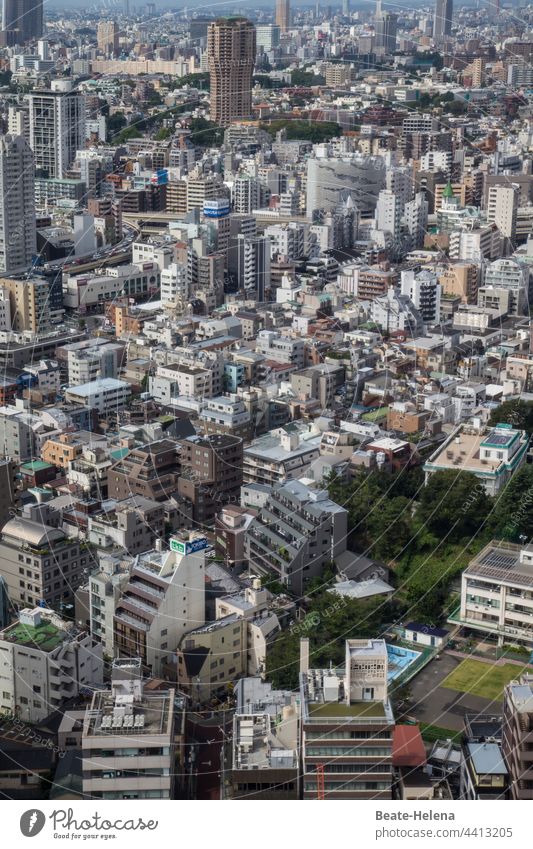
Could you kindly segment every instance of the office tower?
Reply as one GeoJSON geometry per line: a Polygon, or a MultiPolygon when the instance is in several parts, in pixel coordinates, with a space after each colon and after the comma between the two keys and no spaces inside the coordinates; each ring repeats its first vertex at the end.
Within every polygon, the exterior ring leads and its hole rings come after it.
{"type": "Polygon", "coordinates": [[[434,25],[433,30],[433,37],[434,41],[439,42],[446,36],[450,36],[451,34],[453,11],[453,0],[436,0],[434,25]]]}
{"type": "Polygon", "coordinates": [[[395,722],[388,696],[387,678],[388,668],[387,647],[383,639],[348,639],[345,644],[345,668],[309,669],[309,639],[301,639],[300,670],[301,737],[303,799],[391,799],[393,778],[392,767],[392,740],[395,722]]]}
{"type": "Polygon", "coordinates": [[[533,800],[533,770],[531,756],[531,736],[533,732],[533,677],[529,675],[522,675],[520,679],[512,681],[506,686],[504,693],[502,751],[509,774],[509,782],[510,798],[517,800],[533,800]]]}
{"type": "Polygon", "coordinates": [[[27,269],[36,253],[35,192],[34,165],[32,151],[22,136],[5,135],[0,140],[0,271],[7,272],[27,269]]]}
{"type": "Polygon", "coordinates": [[[382,48],[388,53],[394,52],[396,45],[396,41],[398,17],[395,13],[381,12],[376,19],[376,48],[382,48]]]}
{"type": "Polygon", "coordinates": [[[256,52],[256,32],[252,22],[242,16],[233,18],[223,18],[209,24],[207,52],[210,77],[211,120],[222,126],[227,126],[233,121],[250,117],[252,113],[252,77],[256,52]]]}
{"type": "Polygon", "coordinates": [[[43,33],[43,0],[2,0],[2,30],[0,34],[0,42],[2,46],[8,46],[21,45],[32,39],[39,39],[43,33]]]}
{"type": "Polygon", "coordinates": [[[279,27],[282,33],[287,31],[290,27],[290,0],[276,0],[276,5],[275,22],[279,27]]]}
{"type": "Polygon", "coordinates": [[[256,27],[256,34],[257,50],[262,47],[266,53],[280,46],[280,26],[273,24],[258,24],[256,27]]]}
{"type": "Polygon", "coordinates": [[[350,14],[350,0],[342,0],[342,13],[344,17],[348,17],[350,14]]]}
{"type": "Polygon", "coordinates": [[[64,80],[57,81],[51,90],[35,90],[27,96],[30,115],[30,143],[35,159],[35,168],[50,178],[62,178],[75,160],[77,150],[85,147],[85,97],[72,89],[72,82],[64,80]]]}
{"type": "Polygon", "coordinates": [[[86,712],[82,737],[83,779],[83,794],[85,798],[110,799],[173,799],[176,771],[176,753],[174,732],[175,710],[174,689],[151,691],[143,685],[141,660],[136,658],[113,660],[111,690],[97,690],[93,692],[92,701],[86,712]]]}
{"type": "Polygon", "coordinates": [[[99,51],[103,53],[107,57],[113,57],[118,53],[119,43],[119,32],[117,23],[114,21],[103,21],[98,24],[97,33],[97,42],[99,51]]]}

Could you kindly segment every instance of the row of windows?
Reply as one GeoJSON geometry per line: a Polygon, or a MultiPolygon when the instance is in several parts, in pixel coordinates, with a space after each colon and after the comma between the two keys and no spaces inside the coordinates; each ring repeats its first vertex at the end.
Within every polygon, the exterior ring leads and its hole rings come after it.
{"type": "Polygon", "coordinates": [[[391,749],[382,747],[352,747],[352,748],[337,746],[315,746],[311,745],[306,747],[306,752],[307,756],[327,756],[364,757],[390,757],[391,753],[391,749]]]}
{"type": "Polygon", "coordinates": [[[391,734],[387,731],[368,731],[362,730],[352,731],[334,730],[325,732],[311,731],[306,731],[306,740],[348,739],[391,739],[391,734]]]}
{"type": "MultiPolygon", "coordinates": [[[[324,784],[324,789],[328,791],[336,791],[340,792],[355,791],[383,791],[390,790],[390,783],[386,782],[344,782],[338,783],[325,781],[324,784]]],[[[305,782],[304,787],[305,791],[317,792],[317,787],[316,782],[305,782]]]]}

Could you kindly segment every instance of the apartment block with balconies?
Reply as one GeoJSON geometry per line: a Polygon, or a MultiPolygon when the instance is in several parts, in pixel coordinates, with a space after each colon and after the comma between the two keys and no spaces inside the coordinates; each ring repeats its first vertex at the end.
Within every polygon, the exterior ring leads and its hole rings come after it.
{"type": "Polygon", "coordinates": [[[101,686],[103,679],[102,648],[84,631],[45,608],[23,609],[17,621],[0,632],[0,712],[19,716],[22,720],[34,723],[39,722],[61,707],[63,701],[79,695],[84,686],[101,686]]]}
{"type": "Polygon", "coordinates": [[[520,800],[533,800],[533,676],[528,674],[523,676],[518,680],[512,681],[505,687],[504,696],[502,751],[509,773],[510,798],[520,800]]]}
{"type": "Polygon", "coordinates": [[[522,546],[504,541],[492,541],[476,555],[462,575],[461,598],[460,609],[449,618],[449,622],[492,636],[501,645],[505,643],[516,643],[533,648],[533,545],[522,546]]]}

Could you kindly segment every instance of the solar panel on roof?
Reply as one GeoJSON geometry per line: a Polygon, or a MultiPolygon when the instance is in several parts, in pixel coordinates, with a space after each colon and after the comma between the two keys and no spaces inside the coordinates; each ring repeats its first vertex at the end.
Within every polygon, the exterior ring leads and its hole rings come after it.
{"type": "Polygon", "coordinates": [[[516,557],[515,557],[494,551],[490,551],[481,560],[481,565],[486,565],[503,568],[510,568],[516,563],[516,557]]]}
{"type": "Polygon", "coordinates": [[[496,445],[506,445],[512,438],[508,431],[506,432],[502,432],[498,430],[493,430],[487,437],[484,441],[491,444],[496,445]]]}

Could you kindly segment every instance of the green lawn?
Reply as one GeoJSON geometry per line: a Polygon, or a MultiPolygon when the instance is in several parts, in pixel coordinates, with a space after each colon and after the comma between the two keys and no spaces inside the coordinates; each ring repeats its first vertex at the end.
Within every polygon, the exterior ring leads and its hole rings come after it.
{"type": "Polygon", "coordinates": [[[501,666],[495,666],[475,660],[466,659],[457,668],[446,677],[441,686],[460,692],[465,692],[488,699],[501,700],[505,685],[511,680],[518,679],[523,671],[527,668],[527,664],[522,668],[518,665],[507,663],[501,666]]]}
{"type": "Polygon", "coordinates": [[[454,742],[459,740],[463,733],[432,724],[420,723],[419,725],[422,738],[427,742],[435,742],[438,740],[445,740],[450,739],[454,742]]]}

